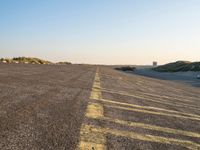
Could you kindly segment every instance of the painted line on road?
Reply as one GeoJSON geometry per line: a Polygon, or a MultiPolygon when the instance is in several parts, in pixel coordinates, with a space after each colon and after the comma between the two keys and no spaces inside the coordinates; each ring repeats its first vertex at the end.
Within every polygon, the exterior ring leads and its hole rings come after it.
{"type": "Polygon", "coordinates": [[[105,121],[113,122],[114,123],[123,125],[133,127],[141,128],[150,130],[155,131],[160,131],[160,132],[172,134],[177,135],[181,135],[190,137],[199,138],[200,138],[200,134],[198,133],[176,129],[165,127],[157,126],[155,125],[142,123],[130,121],[121,120],[108,117],[100,116],[96,117],[95,115],[95,117],[92,115],[87,115],[88,118],[97,119],[105,121]]]}
{"type": "Polygon", "coordinates": [[[164,99],[169,100],[173,101],[170,99],[176,100],[181,102],[185,101],[183,102],[190,102],[191,104],[191,100],[188,100],[182,97],[179,98],[175,97],[170,97],[165,95],[163,96],[164,95],[160,96],[162,95],[157,95],[155,94],[142,92],[142,94],[149,96],[160,98],[166,98],[164,99]],[[181,98],[181,99],[180,100],[180,98],[181,98]]]}
{"type": "MultiPolygon", "coordinates": [[[[151,135],[147,134],[143,134],[127,131],[117,130],[109,128],[105,128],[97,126],[82,124],[80,135],[80,142],[78,148],[80,150],[107,150],[106,141],[106,135],[109,134],[143,141],[153,142],[165,144],[175,145],[185,147],[189,149],[199,149],[200,145],[194,142],[186,140],[183,140],[165,137],[151,135]]],[[[146,129],[164,132],[166,133],[177,134],[192,137],[199,138],[200,135],[192,132],[179,130],[163,127],[141,123],[120,120],[107,117],[104,117],[104,110],[102,104],[92,101],[88,104],[86,112],[85,117],[94,119],[103,120],[115,123],[115,124],[119,124],[132,127],[136,127],[146,129]]],[[[97,69],[90,97],[91,100],[96,100],[109,103],[104,106],[108,107],[118,109],[133,111],[147,113],[157,115],[171,116],[190,119],[192,118],[196,120],[200,119],[200,118],[191,117],[184,116],[173,114],[165,114],[165,113],[146,110],[141,109],[151,109],[165,111],[169,111],[173,113],[181,113],[181,112],[159,108],[153,107],[136,105],[127,103],[112,101],[114,100],[107,100],[102,98],[102,91],[100,83],[99,70],[97,69]],[[109,104],[114,104],[126,106],[131,106],[129,107],[114,106],[109,104]],[[130,107],[135,107],[135,109],[130,107]]],[[[188,115],[186,113],[183,115],[188,115]]],[[[190,114],[191,116],[195,114],[190,114]]]]}
{"type": "MultiPolygon", "coordinates": [[[[82,125],[81,131],[80,135],[81,135],[80,149],[83,150],[104,150],[106,149],[105,142],[106,144],[106,139],[104,134],[102,134],[99,130],[98,132],[94,132],[86,130],[86,125],[82,125]]],[[[89,103],[89,104],[86,111],[86,117],[91,118],[100,118],[104,117],[103,114],[103,109],[102,105],[101,105],[97,103],[89,103]]]]}
{"type": "Polygon", "coordinates": [[[138,108],[142,108],[145,106],[142,106],[131,104],[120,102],[115,101],[111,100],[101,99],[94,99],[96,100],[108,103],[120,105],[124,105],[122,106],[116,106],[106,105],[104,105],[108,107],[121,109],[126,110],[138,112],[147,113],[157,115],[159,115],[173,117],[181,118],[186,119],[195,120],[196,122],[196,120],[200,121],[200,119],[198,115],[190,116],[184,116],[176,114],[168,114],[161,112],[147,110],[134,108],[124,107],[123,106],[127,106],[135,107],[137,106],[138,108]]]}
{"type": "Polygon", "coordinates": [[[197,106],[189,105],[185,104],[169,103],[168,101],[164,100],[156,99],[152,99],[148,97],[144,97],[133,94],[130,94],[126,92],[122,91],[114,91],[110,90],[103,88],[105,89],[101,89],[102,93],[103,92],[109,93],[116,94],[124,96],[128,96],[140,99],[146,101],[150,101],[162,104],[170,105],[171,106],[182,107],[186,108],[185,107],[197,110],[200,110],[197,106]]]}
{"type": "MultiPolygon", "coordinates": [[[[82,124],[80,134],[80,141],[78,149],[81,150],[106,150],[106,144],[105,146],[106,140],[106,138],[104,134],[103,134],[97,129],[98,132],[89,131],[87,130],[87,126],[86,124],[82,124]]],[[[87,107],[85,116],[87,117],[94,118],[99,118],[104,117],[103,114],[103,106],[101,105],[102,104],[89,102],[88,106],[87,107]]],[[[99,72],[99,68],[97,68],[93,85],[90,98],[91,100],[94,99],[102,99],[101,87],[100,82],[99,72]]]]}
{"type": "Polygon", "coordinates": [[[147,134],[140,134],[135,132],[125,131],[121,131],[114,129],[108,128],[104,128],[91,125],[85,125],[84,127],[84,131],[87,133],[91,132],[92,133],[97,133],[94,135],[98,135],[98,134],[102,135],[111,134],[116,136],[120,136],[133,139],[144,141],[153,142],[164,144],[167,144],[180,146],[185,147],[192,150],[199,150],[200,148],[200,144],[195,143],[191,141],[185,140],[181,140],[172,138],[168,138],[157,136],[155,136],[147,134]]]}
{"type": "MultiPolygon", "coordinates": [[[[148,96],[153,96],[159,98],[166,98],[166,100],[171,100],[171,98],[174,98],[172,99],[177,100],[181,102],[185,101],[186,102],[191,102],[191,100],[188,100],[188,98],[191,99],[197,100],[197,101],[200,99],[196,98],[189,96],[189,98],[187,95],[187,99],[185,97],[176,94],[177,97],[168,97],[170,96],[165,95],[161,95],[149,93],[146,93],[144,92],[145,90],[141,93],[148,96]]],[[[116,80],[119,79],[124,81],[125,82],[130,84],[131,80],[127,80],[123,78],[125,77],[117,77],[117,78],[110,75],[105,74],[101,74],[101,76],[114,79],[116,80]]],[[[144,89],[144,85],[142,84],[146,83],[142,80],[141,79],[137,79],[137,80],[133,82],[136,86],[139,81],[139,84],[138,85],[143,85],[143,87],[144,89]]],[[[162,86],[164,84],[160,84],[160,83],[158,84],[162,86]]]]}
{"type": "Polygon", "coordinates": [[[179,118],[183,119],[187,119],[196,121],[200,121],[200,118],[190,117],[184,116],[173,114],[168,114],[160,112],[156,112],[147,110],[138,109],[134,108],[131,108],[119,106],[103,105],[109,108],[118,109],[137,112],[148,114],[157,115],[171,117],[179,118]]]}
{"type": "Polygon", "coordinates": [[[198,115],[193,114],[189,113],[186,113],[177,111],[171,110],[160,108],[149,106],[144,106],[132,104],[122,102],[118,102],[118,101],[103,99],[104,98],[100,99],[95,99],[98,100],[102,100],[100,101],[111,103],[120,105],[133,107],[138,108],[140,108],[146,110],[151,110],[149,111],[153,110],[160,111],[164,111],[160,113],[168,112],[166,113],[172,113],[172,115],[178,115],[188,117],[199,118],[200,120],[200,116],[198,115]]]}
{"type": "Polygon", "coordinates": [[[101,104],[95,103],[90,102],[87,108],[86,113],[86,117],[93,118],[99,118],[104,117],[103,113],[104,109],[103,111],[103,106],[101,104]]]}

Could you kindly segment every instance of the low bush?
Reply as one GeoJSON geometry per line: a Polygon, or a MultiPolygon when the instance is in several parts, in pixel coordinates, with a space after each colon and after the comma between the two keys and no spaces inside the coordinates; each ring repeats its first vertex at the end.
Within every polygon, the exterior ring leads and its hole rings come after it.
{"type": "Polygon", "coordinates": [[[116,70],[125,71],[133,71],[137,68],[129,66],[122,66],[124,67],[116,68],[115,67],[116,70]]]}
{"type": "Polygon", "coordinates": [[[51,64],[52,62],[44,60],[38,58],[26,57],[16,57],[11,59],[5,58],[1,58],[0,60],[1,62],[14,63],[22,63],[37,64],[51,64]]]}

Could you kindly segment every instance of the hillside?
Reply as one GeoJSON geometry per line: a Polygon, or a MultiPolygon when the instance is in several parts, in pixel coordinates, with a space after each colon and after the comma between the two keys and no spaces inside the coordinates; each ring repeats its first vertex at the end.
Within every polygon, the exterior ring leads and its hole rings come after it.
{"type": "Polygon", "coordinates": [[[196,62],[182,61],[179,61],[171,63],[156,67],[157,68],[153,68],[153,70],[160,72],[172,72],[187,71],[200,71],[200,62],[196,62]]]}
{"type": "Polygon", "coordinates": [[[51,64],[52,62],[44,60],[38,58],[26,57],[18,57],[14,58],[2,58],[1,57],[0,62],[7,63],[17,63],[32,64],[51,64]]]}

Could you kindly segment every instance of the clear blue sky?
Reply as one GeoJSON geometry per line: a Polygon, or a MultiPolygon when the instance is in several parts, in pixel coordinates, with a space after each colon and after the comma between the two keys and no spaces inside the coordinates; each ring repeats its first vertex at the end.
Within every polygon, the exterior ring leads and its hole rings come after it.
{"type": "Polygon", "coordinates": [[[173,61],[179,60],[200,61],[200,0],[0,0],[0,57],[29,56],[39,57],[53,61],[71,61],[75,63],[90,63],[113,64],[151,64],[153,60],[157,60],[161,64],[173,61]]]}

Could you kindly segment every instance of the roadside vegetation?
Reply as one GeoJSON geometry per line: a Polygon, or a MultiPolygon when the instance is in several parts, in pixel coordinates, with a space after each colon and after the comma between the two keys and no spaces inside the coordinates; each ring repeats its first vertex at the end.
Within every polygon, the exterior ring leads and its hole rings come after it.
{"type": "Polygon", "coordinates": [[[44,60],[38,58],[26,57],[15,57],[13,58],[1,58],[0,61],[4,63],[17,63],[32,64],[51,64],[52,62],[44,60]]]}
{"type": "MultiPolygon", "coordinates": [[[[15,57],[13,58],[1,58],[0,61],[2,63],[12,63],[19,64],[17,63],[24,64],[54,64],[54,63],[46,60],[41,59],[32,57],[15,57]]],[[[72,64],[69,62],[57,62],[59,63],[55,63],[55,64],[72,64]]]]}
{"type": "Polygon", "coordinates": [[[200,62],[196,62],[182,61],[179,61],[171,63],[156,67],[157,68],[153,68],[153,70],[160,72],[172,72],[187,71],[200,71],[200,62]]]}
{"type": "Polygon", "coordinates": [[[125,71],[133,71],[137,68],[129,66],[128,66],[125,66],[121,67],[115,68],[116,70],[125,71]]]}

